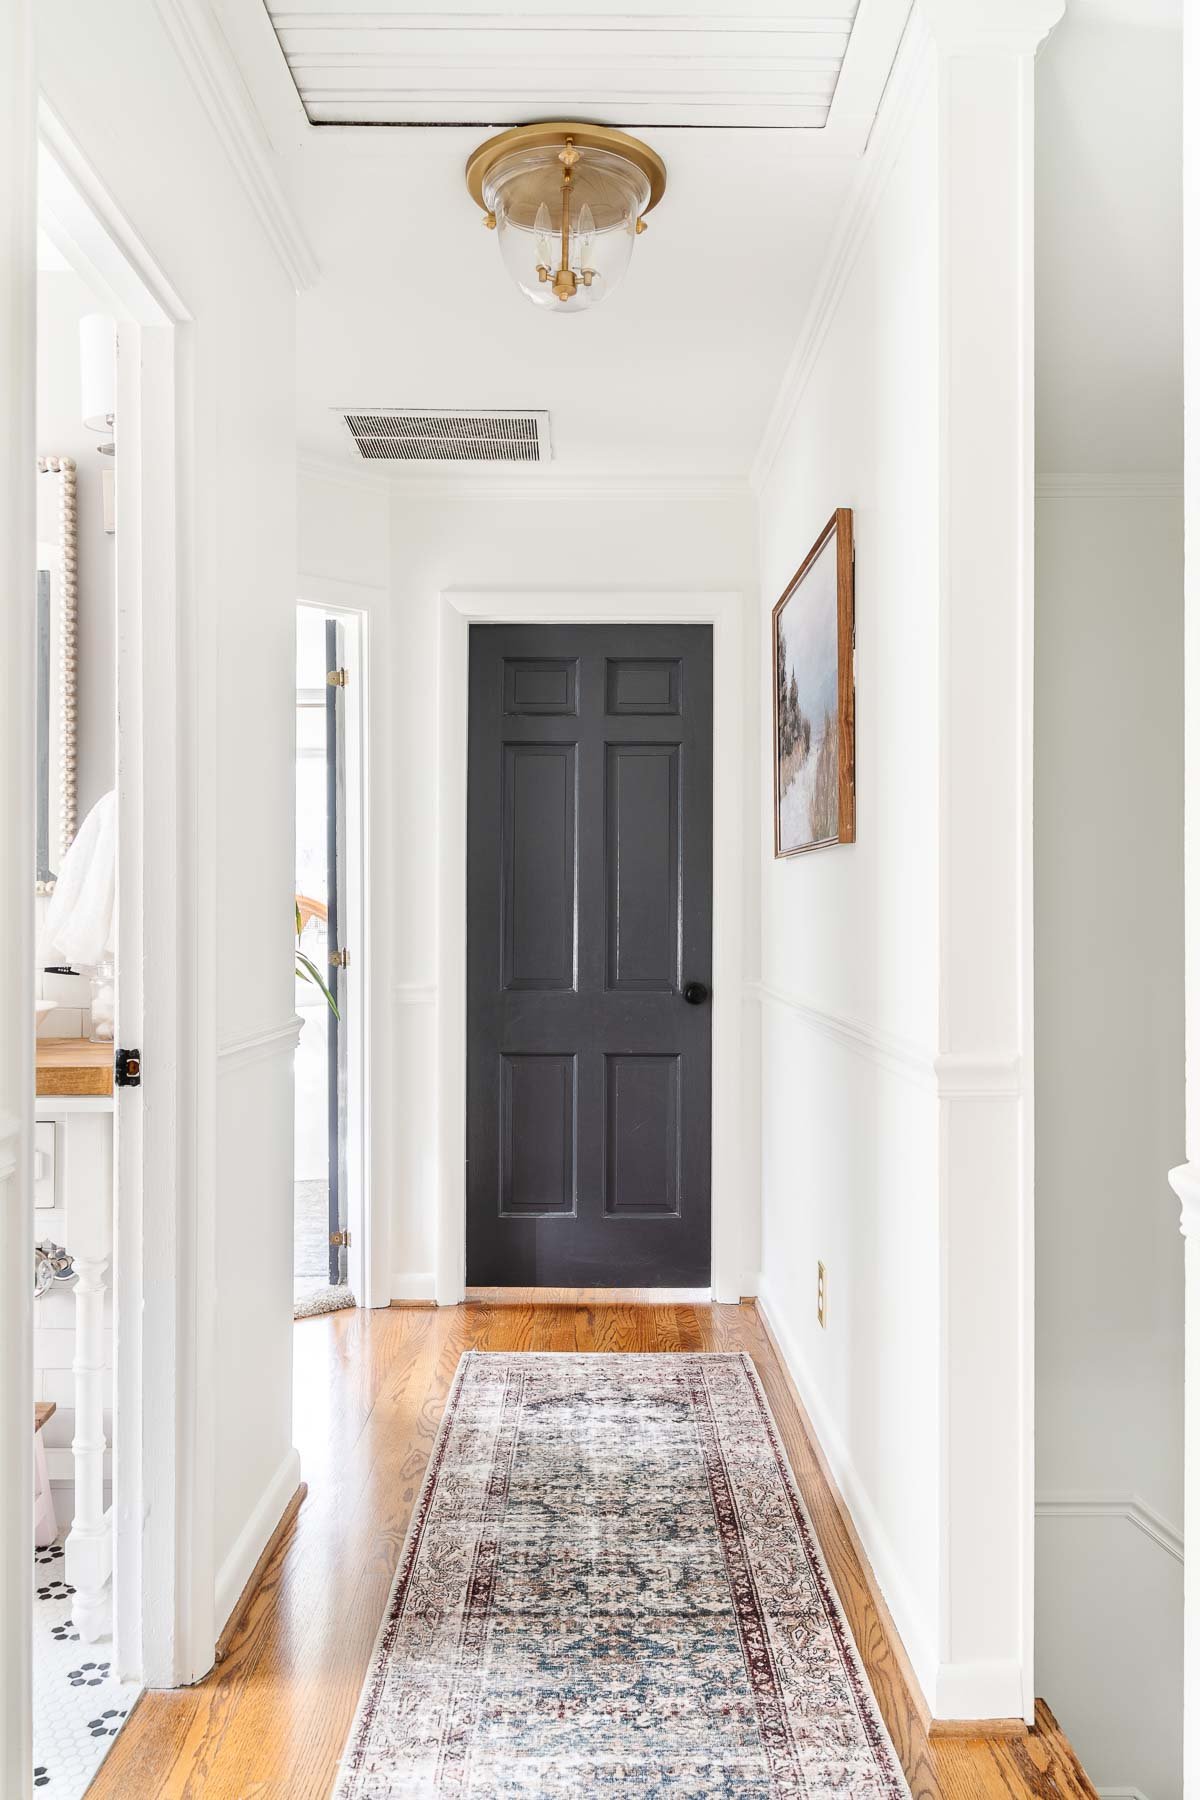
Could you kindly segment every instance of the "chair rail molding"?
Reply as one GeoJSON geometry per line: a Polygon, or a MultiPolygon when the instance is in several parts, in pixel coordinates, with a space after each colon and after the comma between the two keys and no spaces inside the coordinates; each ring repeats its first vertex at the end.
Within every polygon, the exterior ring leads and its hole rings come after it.
{"type": "Polygon", "coordinates": [[[1035,481],[1035,496],[1039,499],[1081,500],[1138,499],[1168,499],[1183,498],[1183,472],[1066,472],[1038,471],[1035,481]]]}
{"type": "Polygon", "coordinates": [[[1038,1495],[1035,1505],[1036,1517],[1052,1519],[1116,1519],[1128,1522],[1160,1548],[1180,1562],[1184,1561],[1184,1533],[1135,1494],[1125,1494],[1082,1492],[1038,1495]]]}
{"type": "Polygon", "coordinates": [[[294,1051],[297,1046],[304,1021],[299,1015],[293,1014],[288,1020],[236,1039],[229,1040],[218,1046],[218,1057],[222,1073],[294,1051]]]}

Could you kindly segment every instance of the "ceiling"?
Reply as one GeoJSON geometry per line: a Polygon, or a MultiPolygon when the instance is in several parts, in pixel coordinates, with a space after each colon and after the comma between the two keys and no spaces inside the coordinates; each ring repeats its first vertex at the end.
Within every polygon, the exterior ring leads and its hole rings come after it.
{"type": "Polygon", "coordinates": [[[627,126],[677,124],[717,127],[824,127],[850,37],[857,0],[795,0],[790,10],[752,6],[734,16],[698,12],[661,15],[622,6],[621,10],[487,11],[354,10],[333,0],[267,0],[268,11],[310,122],[514,124],[538,117],[620,118],[627,126]]]}
{"type": "Polygon", "coordinates": [[[1068,0],[1068,12],[1039,55],[1036,86],[1037,154],[1036,316],[1037,342],[1037,458],[1039,471],[1070,474],[1176,474],[1182,467],[1182,0],[1068,0]]]}
{"type": "Polygon", "coordinates": [[[357,461],[339,410],[403,407],[548,409],[556,475],[742,479],[748,474],[880,102],[912,0],[733,0],[665,15],[640,0],[588,0],[587,7],[528,0],[519,12],[493,0],[460,0],[452,13],[393,2],[359,13],[343,0],[213,0],[219,19],[283,169],[284,184],[321,270],[297,313],[300,447],[349,465],[357,461]],[[494,128],[573,112],[643,134],[667,163],[668,185],[619,292],[593,312],[557,317],[534,308],[514,287],[462,179],[467,156],[494,128]]]}

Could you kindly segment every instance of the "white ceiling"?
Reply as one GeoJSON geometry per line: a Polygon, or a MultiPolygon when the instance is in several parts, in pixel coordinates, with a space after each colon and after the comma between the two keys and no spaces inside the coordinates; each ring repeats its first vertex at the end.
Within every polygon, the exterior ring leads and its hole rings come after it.
{"type": "Polygon", "coordinates": [[[1175,473],[1182,466],[1182,93],[1181,0],[1068,0],[1068,12],[1038,57],[1037,96],[1037,458],[1040,471],[1059,473],[1175,473]]]}
{"type": "Polygon", "coordinates": [[[664,17],[661,0],[525,0],[519,11],[498,0],[457,0],[452,13],[393,0],[356,13],[348,0],[213,0],[265,130],[283,159],[283,179],[321,272],[299,303],[299,432],[302,449],[349,463],[355,458],[338,408],[536,408],[550,411],[556,474],[743,478],[749,471],[885,86],[912,0],[715,0],[664,17]],[[491,133],[516,119],[563,115],[576,105],[589,117],[642,133],[667,162],[668,184],[619,291],[594,312],[558,317],[534,308],[514,287],[462,179],[468,154],[491,133]],[[441,124],[313,124],[301,109],[293,74],[315,116],[433,117],[441,124]]]}
{"type": "Polygon", "coordinates": [[[847,47],[857,0],[794,0],[790,8],[752,3],[733,15],[703,12],[663,14],[597,0],[593,9],[408,11],[395,8],[358,11],[350,0],[267,0],[268,10],[310,122],[455,122],[497,127],[543,117],[619,118],[628,125],[824,127],[847,47]]]}

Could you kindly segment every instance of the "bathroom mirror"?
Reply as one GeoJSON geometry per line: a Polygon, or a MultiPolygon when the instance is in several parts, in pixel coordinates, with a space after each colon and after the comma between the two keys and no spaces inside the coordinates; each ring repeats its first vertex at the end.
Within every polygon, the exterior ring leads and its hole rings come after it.
{"type": "Polygon", "coordinates": [[[74,836],[77,824],[76,782],[77,544],[76,470],[71,457],[38,458],[38,543],[35,588],[36,778],[36,889],[41,895],[53,892],[63,857],[74,836]]]}

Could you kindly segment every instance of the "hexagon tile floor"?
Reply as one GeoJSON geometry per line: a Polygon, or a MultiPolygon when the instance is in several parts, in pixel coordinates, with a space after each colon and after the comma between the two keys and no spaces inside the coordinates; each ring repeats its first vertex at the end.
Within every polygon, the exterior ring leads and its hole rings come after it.
{"type": "Polygon", "coordinates": [[[33,1713],[34,1791],[39,1800],[80,1800],[140,1692],[137,1684],[120,1682],[111,1670],[111,1639],[92,1645],[82,1644],[71,1618],[71,1597],[75,1590],[66,1582],[63,1545],[55,1544],[34,1552],[33,1713]]]}

